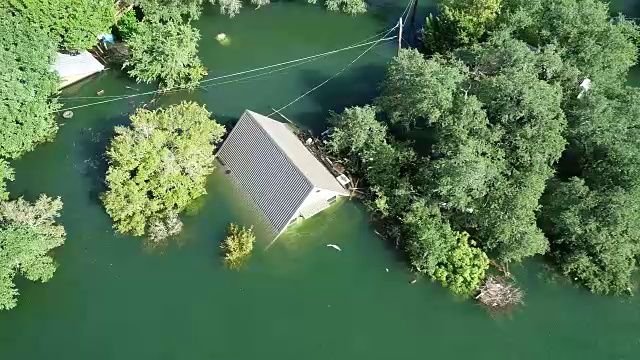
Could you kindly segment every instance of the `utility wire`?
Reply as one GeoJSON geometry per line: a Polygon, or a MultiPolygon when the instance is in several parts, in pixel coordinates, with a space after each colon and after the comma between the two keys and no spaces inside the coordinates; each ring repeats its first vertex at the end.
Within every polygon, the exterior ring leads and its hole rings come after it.
{"type": "MultiPolygon", "coordinates": [[[[392,37],[387,39],[379,39],[375,41],[371,41],[362,43],[357,43],[353,45],[327,52],[309,56],[276,64],[261,67],[216,77],[196,82],[198,84],[244,74],[280,66],[318,58],[334,54],[340,52],[372,44],[376,44],[382,40],[388,40],[396,37],[392,37]]],[[[171,91],[169,90],[184,89],[187,87],[182,85],[164,89],[151,91],[127,95],[118,96],[118,97],[82,105],[74,106],[54,111],[52,112],[58,112],[70,110],[117,101],[130,98],[157,93],[163,93],[171,91]]],[[[386,33],[388,34],[397,27],[397,25],[386,33]]]]}
{"type": "MultiPolygon", "coordinates": [[[[315,57],[297,63],[264,73],[234,80],[228,81],[202,86],[199,88],[206,88],[219,85],[255,78],[274,73],[310,62],[330,55],[333,53],[322,53],[324,54],[319,54],[315,57]]],[[[68,100],[85,99],[123,98],[134,94],[122,94],[120,95],[89,96],[69,97],[58,97],[58,99],[68,100]]],[[[367,41],[382,35],[388,31],[388,28],[382,31],[358,42],[352,45],[359,45],[364,46],[367,41]]],[[[167,93],[171,93],[181,91],[182,87],[178,89],[173,89],[159,90],[160,92],[167,93]]]]}
{"type": "MultiPolygon", "coordinates": [[[[312,92],[316,90],[327,83],[331,80],[338,76],[363,56],[371,49],[384,39],[388,39],[386,36],[394,30],[400,25],[398,24],[390,29],[383,37],[379,39],[375,42],[362,53],[348,64],[335,74],[298,97],[282,107],[269,114],[269,117],[283,110],[312,92]]],[[[389,39],[395,38],[398,36],[394,36],[389,39]]]]}

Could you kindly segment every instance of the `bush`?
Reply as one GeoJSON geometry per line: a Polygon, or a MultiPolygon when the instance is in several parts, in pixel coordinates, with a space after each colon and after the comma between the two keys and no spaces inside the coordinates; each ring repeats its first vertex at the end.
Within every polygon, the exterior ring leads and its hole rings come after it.
{"type": "Polygon", "coordinates": [[[240,269],[250,255],[253,249],[253,245],[255,241],[255,236],[253,232],[253,228],[246,229],[245,227],[240,227],[232,222],[229,227],[228,235],[222,243],[221,248],[224,253],[224,264],[231,269],[240,269]]]}
{"type": "Polygon", "coordinates": [[[138,20],[136,16],[135,10],[132,9],[123,15],[118,21],[117,25],[120,36],[122,40],[126,40],[130,38],[133,34],[137,32],[138,24],[138,20]]]}
{"type": "Polygon", "coordinates": [[[138,24],[137,31],[126,42],[130,49],[131,58],[125,62],[123,67],[129,69],[128,73],[138,81],[148,83],[159,80],[161,87],[170,88],[178,86],[192,87],[207,74],[206,70],[197,55],[198,51],[198,41],[200,37],[199,31],[188,24],[179,24],[175,22],[163,23],[145,20],[138,24]]]}
{"type": "Polygon", "coordinates": [[[205,187],[206,177],[213,172],[215,163],[214,144],[220,140],[225,131],[223,126],[210,119],[210,113],[202,106],[192,102],[183,103],[154,111],[139,109],[131,118],[132,123],[130,127],[115,127],[116,134],[107,152],[109,167],[106,178],[108,189],[101,197],[107,211],[114,221],[114,226],[119,232],[138,236],[149,234],[151,240],[156,242],[180,232],[181,225],[178,215],[192,200],[206,193],[205,187]]]}
{"type": "Polygon", "coordinates": [[[34,24],[45,30],[51,39],[57,43],[62,50],[75,51],[89,49],[97,43],[97,35],[107,32],[115,22],[115,6],[113,0],[8,0],[8,7],[26,18],[30,24],[34,24]]]}
{"type": "Polygon", "coordinates": [[[13,281],[15,275],[19,273],[29,280],[45,282],[51,279],[56,269],[56,264],[50,254],[51,250],[60,246],[64,243],[66,235],[64,228],[54,222],[59,215],[63,205],[60,198],[53,199],[42,194],[34,204],[29,203],[21,198],[15,201],[0,202],[0,309],[10,309],[16,306],[18,292],[13,281]]]}
{"type": "Polygon", "coordinates": [[[44,32],[18,16],[14,16],[0,9],[0,79],[0,157],[16,158],[33,149],[40,143],[51,139],[57,131],[57,125],[54,118],[54,113],[60,106],[50,98],[57,93],[59,81],[57,73],[50,70],[50,64],[54,63],[55,53],[53,45],[44,32]]]}
{"type": "Polygon", "coordinates": [[[14,181],[14,174],[13,170],[10,166],[9,163],[2,159],[0,159],[0,201],[7,200],[8,198],[8,193],[6,190],[6,181],[14,181]]]}

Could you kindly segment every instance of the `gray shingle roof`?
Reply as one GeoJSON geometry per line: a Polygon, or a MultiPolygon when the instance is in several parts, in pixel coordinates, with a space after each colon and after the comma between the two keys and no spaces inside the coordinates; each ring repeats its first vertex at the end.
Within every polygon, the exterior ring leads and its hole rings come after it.
{"type": "Polygon", "coordinates": [[[335,180],[331,174],[306,148],[285,124],[247,110],[241,117],[221,147],[217,155],[241,186],[250,196],[263,213],[277,235],[285,229],[289,221],[312,190],[316,187],[336,191],[347,194],[346,190],[335,180]]]}
{"type": "Polygon", "coordinates": [[[263,128],[275,143],[297,168],[303,173],[310,183],[316,187],[337,192],[348,196],[348,192],[340,184],[330,172],[305,146],[291,130],[288,125],[246,109],[246,113],[263,128]]]}

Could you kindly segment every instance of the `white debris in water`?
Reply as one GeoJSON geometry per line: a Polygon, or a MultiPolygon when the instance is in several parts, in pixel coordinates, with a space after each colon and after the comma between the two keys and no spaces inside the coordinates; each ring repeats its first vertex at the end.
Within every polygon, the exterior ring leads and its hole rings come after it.
{"type": "Polygon", "coordinates": [[[339,251],[341,251],[341,248],[338,246],[334,244],[328,244],[327,247],[331,247],[339,251]]]}
{"type": "Polygon", "coordinates": [[[226,34],[222,33],[221,33],[216,36],[216,40],[221,41],[225,40],[227,38],[226,34]]]}

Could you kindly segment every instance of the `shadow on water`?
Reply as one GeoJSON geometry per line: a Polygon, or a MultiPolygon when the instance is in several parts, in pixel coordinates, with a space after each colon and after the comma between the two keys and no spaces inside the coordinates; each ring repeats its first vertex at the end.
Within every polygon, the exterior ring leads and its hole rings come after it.
{"type": "Polygon", "coordinates": [[[82,128],[80,134],[77,144],[80,148],[79,156],[83,163],[76,165],[81,168],[81,176],[92,180],[89,184],[88,195],[91,201],[101,204],[99,199],[99,195],[106,190],[105,178],[108,167],[106,156],[106,151],[111,141],[115,134],[114,126],[127,126],[130,122],[128,114],[110,118],[105,118],[100,121],[96,122],[94,127],[82,128]]]}
{"type": "MultiPolygon", "coordinates": [[[[384,65],[364,65],[354,69],[349,69],[340,76],[333,79],[324,86],[319,88],[306,96],[313,101],[315,107],[323,110],[296,114],[294,121],[299,125],[312,131],[315,135],[319,135],[327,126],[326,121],[331,111],[342,112],[346,107],[355,106],[361,106],[371,102],[378,92],[377,87],[384,74],[384,65]]],[[[311,89],[327,79],[327,75],[319,71],[313,70],[306,70],[301,72],[300,77],[304,87],[311,89]]]]}

